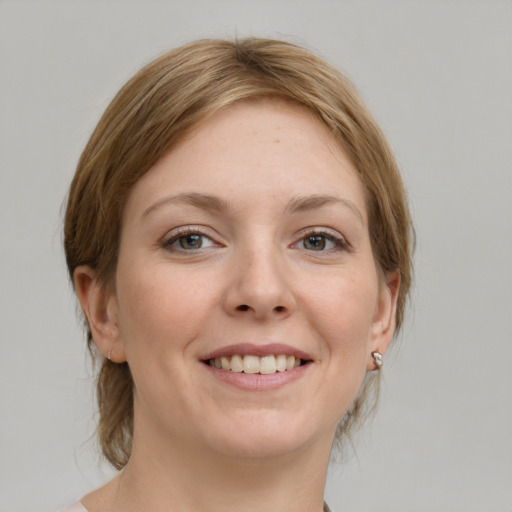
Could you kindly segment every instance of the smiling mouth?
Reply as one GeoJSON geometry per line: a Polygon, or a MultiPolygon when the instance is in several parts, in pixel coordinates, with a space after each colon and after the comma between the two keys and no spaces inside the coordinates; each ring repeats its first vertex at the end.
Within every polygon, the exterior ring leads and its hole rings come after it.
{"type": "Polygon", "coordinates": [[[291,355],[288,356],[284,354],[274,355],[269,355],[261,357],[247,354],[243,356],[240,355],[226,356],[207,359],[202,362],[217,369],[239,373],[268,375],[292,370],[297,367],[302,366],[311,362],[310,360],[301,359],[291,355]]]}

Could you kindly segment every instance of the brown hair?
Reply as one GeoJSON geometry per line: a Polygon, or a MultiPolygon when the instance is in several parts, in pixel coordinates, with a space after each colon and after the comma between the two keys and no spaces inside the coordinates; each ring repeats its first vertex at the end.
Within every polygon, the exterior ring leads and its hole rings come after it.
{"type": "MultiPolygon", "coordinates": [[[[307,50],[282,41],[250,38],[236,41],[201,40],[170,51],[141,69],[116,95],[99,122],[81,156],[69,191],[64,229],[64,241],[67,263],[71,279],[77,266],[88,265],[95,269],[98,281],[108,291],[113,291],[124,205],[133,186],[181,137],[205,118],[238,101],[271,98],[292,102],[309,110],[324,123],[354,164],[366,193],[371,243],[377,266],[382,273],[399,269],[401,278],[396,315],[396,329],[400,329],[411,280],[412,228],[403,184],[394,158],[386,140],[349,81],[335,68],[307,50]]],[[[115,364],[96,355],[102,361],[97,384],[99,411],[98,436],[104,455],[117,468],[122,468],[129,460],[133,427],[133,382],[127,363],[115,364]]],[[[365,393],[362,391],[340,425],[340,434],[361,415],[365,393]]],[[[88,329],[88,344],[94,355],[92,336],[88,329]]],[[[363,388],[371,386],[377,372],[363,388]]]]}

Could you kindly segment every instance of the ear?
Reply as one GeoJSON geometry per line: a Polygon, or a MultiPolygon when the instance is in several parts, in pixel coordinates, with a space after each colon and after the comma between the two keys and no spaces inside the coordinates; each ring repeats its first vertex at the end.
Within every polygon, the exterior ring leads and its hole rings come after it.
{"type": "Polygon", "coordinates": [[[124,347],[121,339],[117,311],[117,303],[115,295],[106,291],[104,286],[99,283],[96,276],[96,272],[90,267],[86,265],[76,267],[73,277],[76,293],[82,308],[86,316],[93,340],[98,349],[105,357],[117,363],[126,361],[126,357],[124,347]]]}
{"type": "Polygon", "coordinates": [[[370,333],[370,350],[367,361],[367,371],[376,370],[375,362],[372,353],[376,351],[384,355],[388,348],[393,338],[395,327],[395,321],[398,293],[400,285],[400,274],[399,269],[386,274],[385,281],[381,283],[380,289],[370,333]]]}

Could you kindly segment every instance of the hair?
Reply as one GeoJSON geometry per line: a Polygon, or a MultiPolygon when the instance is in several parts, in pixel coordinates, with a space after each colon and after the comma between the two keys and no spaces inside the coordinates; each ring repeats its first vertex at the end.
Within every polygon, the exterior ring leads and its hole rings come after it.
{"type": "MultiPolygon", "coordinates": [[[[283,41],[255,38],[234,41],[218,40],[200,40],[170,51],[145,66],[123,86],[106,110],[92,134],[80,158],[69,192],[64,223],[64,244],[68,269],[72,282],[75,269],[82,264],[94,268],[99,283],[108,292],[113,292],[119,250],[123,210],[130,192],[135,183],[187,133],[208,117],[236,102],[267,99],[291,102],[309,111],[324,124],[353,163],[365,192],[371,243],[376,265],[382,276],[387,272],[398,270],[401,275],[396,314],[396,333],[400,328],[411,282],[412,268],[413,233],[405,191],[397,165],[387,141],[350,82],[339,70],[307,50],[283,41]]],[[[123,468],[130,456],[133,431],[133,380],[127,363],[114,364],[95,351],[90,329],[86,324],[88,345],[93,358],[101,365],[97,379],[97,398],[99,410],[98,437],[103,454],[115,468],[123,468]]],[[[355,401],[340,423],[337,438],[345,433],[363,417],[365,408],[370,410],[376,403],[376,392],[372,405],[368,406],[369,389],[378,387],[379,372],[370,372],[355,401]]]]}

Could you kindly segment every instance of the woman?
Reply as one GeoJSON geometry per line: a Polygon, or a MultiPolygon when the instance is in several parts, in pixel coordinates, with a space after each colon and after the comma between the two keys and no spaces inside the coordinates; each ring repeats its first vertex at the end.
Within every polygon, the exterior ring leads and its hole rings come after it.
{"type": "Polygon", "coordinates": [[[322,511],[327,466],[334,439],[340,440],[374,403],[369,395],[378,382],[383,356],[401,324],[411,277],[410,219],[401,178],[386,140],[348,81],[335,69],[307,51],[284,42],[252,38],[240,41],[199,41],[172,51],[146,66],[122,88],[101,119],[81,157],[69,194],[65,223],[65,247],[69,271],[86,320],[89,346],[101,365],[98,377],[99,439],[104,455],[121,472],[111,481],[66,510],[94,512],[233,510],[322,511]]]}

